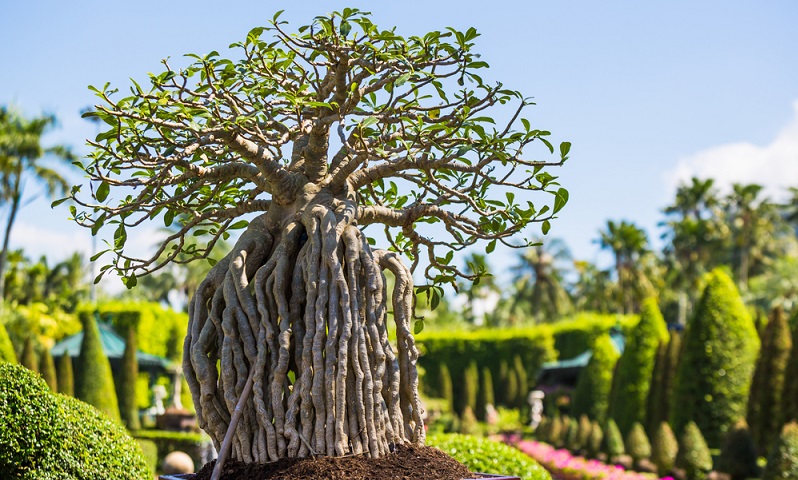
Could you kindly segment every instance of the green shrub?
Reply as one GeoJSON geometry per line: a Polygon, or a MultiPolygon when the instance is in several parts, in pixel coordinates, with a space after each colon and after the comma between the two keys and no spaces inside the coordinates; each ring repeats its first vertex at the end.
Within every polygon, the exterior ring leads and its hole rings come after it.
{"type": "Polygon", "coordinates": [[[731,476],[732,480],[744,480],[748,478],[758,477],[760,472],[757,463],[757,454],[753,439],[747,424],[744,419],[740,419],[726,434],[724,440],[722,448],[717,463],[717,470],[727,473],[731,476]]]}
{"type": "Polygon", "coordinates": [[[526,406],[526,399],[529,389],[528,384],[529,386],[528,374],[523,361],[520,355],[516,354],[513,358],[513,370],[518,381],[517,386],[518,391],[517,392],[516,407],[522,408],[526,406]]]}
{"type": "Polygon", "coordinates": [[[478,373],[478,369],[476,362],[472,361],[462,373],[460,384],[462,385],[462,392],[460,396],[456,398],[456,406],[458,414],[462,416],[467,406],[471,409],[473,414],[476,414],[479,378],[478,373]]]}
{"type": "Polygon", "coordinates": [[[150,471],[154,475],[158,466],[158,462],[159,458],[158,453],[158,449],[156,443],[150,440],[140,439],[136,439],[142,452],[142,456],[150,471]]]}
{"type": "Polygon", "coordinates": [[[602,448],[602,443],[604,438],[604,434],[598,422],[594,420],[591,425],[590,434],[588,438],[586,449],[589,457],[593,458],[597,458],[601,452],[602,448]]]}
{"type": "Polygon", "coordinates": [[[785,372],[792,346],[789,327],[781,307],[772,312],[770,320],[765,328],[762,338],[762,344],[752,380],[747,413],[747,422],[750,428],[750,433],[760,455],[767,455],[778,438],[782,415],[781,408],[785,379],[785,372]]]}
{"type": "Polygon", "coordinates": [[[451,375],[446,363],[439,363],[439,384],[441,397],[448,402],[448,412],[454,412],[454,399],[451,375]]]}
{"type": "Polygon", "coordinates": [[[625,451],[633,460],[637,465],[643,460],[648,460],[651,456],[651,445],[643,427],[639,422],[635,422],[630,429],[625,439],[625,451]]]}
{"type": "Polygon", "coordinates": [[[167,358],[174,361],[182,361],[183,340],[187,332],[188,320],[187,314],[164,308],[157,302],[136,302],[112,301],[97,305],[97,312],[101,319],[108,321],[120,332],[124,331],[122,325],[126,320],[119,315],[128,312],[136,312],[138,316],[137,330],[138,348],[143,352],[167,358]]]}
{"type": "Polygon", "coordinates": [[[585,415],[580,415],[578,422],[578,427],[577,440],[579,444],[581,449],[587,449],[591,432],[592,426],[590,419],[585,415]]]}
{"type": "Polygon", "coordinates": [[[461,416],[460,415],[459,433],[470,435],[476,434],[480,427],[477,419],[471,407],[466,405],[461,416]]]}
{"type": "Polygon", "coordinates": [[[580,450],[581,446],[579,442],[579,424],[576,418],[570,418],[568,422],[567,432],[565,440],[565,447],[573,452],[576,452],[580,450]]]}
{"type": "Polygon", "coordinates": [[[798,425],[794,422],[790,422],[783,427],[777,444],[769,456],[768,461],[762,476],[763,480],[798,480],[798,425]]]}
{"type": "Polygon", "coordinates": [[[129,430],[140,430],[140,422],[138,413],[137,396],[138,364],[137,357],[137,327],[140,316],[137,312],[121,312],[117,314],[118,327],[124,334],[125,348],[116,385],[118,402],[121,419],[129,430]]]}
{"type": "Polygon", "coordinates": [[[691,421],[685,427],[679,443],[679,452],[677,456],[676,465],[680,468],[684,469],[688,479],[702,480],[712,468],[712,458],[706,442],[699,428],[695,422],[691,421]]]}
{"type": "Polygon", "coordinates": [[[0,362],[13,363],[17,363],[17,357],[14,348],[13,344],[3,323],[0,320],[0,362]]]}
{"type": "Polygon", "coordinates": [[[695,421],[703,433],[709,445],[715,448],[720,446],[722,436],[737,419],[745,416],[751,379],[759,347],[759,340],[750,316],[732,280],[719,268],[707,275],[707,283],[696,309],[695,316],[688,325],[684,340],[683,354],[678,369],[671,408],[671,422],[676,431],[681,431],[688,422],[695,421]]]}
{"type": "Polygon", "coordinates": [[[534,432],[534,438],[540,442],[546,443],[550,443],[550,437],[552,420],[548,416],[543,416],[540,422],[536,428],[534,432]]]}
{"type": "Polygon", "coordinates": [[[667,343],[662,343],[658,349],[647,403],[647,431],[651,433],[657,430],[662,422],[668,422],[670,415],[672,392],[679,361],[682,337],[682,333],[675,331],[670,331],[670,337],[667,343]]]}
{"type": "Polygon", "coordinates": [[[32,339],[29,335],[25,340],[22,352],[21,359],[21,364],[26,368],[34,372],[38,372],[38,363],[36,357],[32,339]]]}
{"type": "Polygon", "coordinates": [[[534,460],[516,449],[498,442],[482,438],[453,434],[435,434],[427,437],[426,443],[443,451],[467,466],[472,472],[495,473],[510,476],[516,476],[528,480],[551,480],[550,474],[534,460]]]}
{"type": "Polygon", "coordinates": [[[56,371],[53,358],[49,350],[45,347],[44,347],[41,355],[39,371],[45,381],[52,391],[57,392],[58,390],[56,371]]]}
{"type": "Polygon", "coordinates": [[[550,428],[549,439],[549,443],[554,446],[559,447],[563,444],[563,439],[565,427],[564,426],[563,417],[557,416],[552,419],[550,428]]]}
{"type": "Polygon", "coordinates": [[[585,414],[590,418],[603,422],[606,417],[608,402],[612,381],[612,374],[619,355],[609,335],[603,335],[597,339],[593,347],[593,353],[586,367],[580,372],[574,393],[572,403],[571,413],[577,415],[585,414]]]}
{"type": "Polygon", "coordinates": [[[795,314],[792,318],[792,345],[787,365],[785,369],[785,378],[791,380],[784,382],[783,388],[781,410],[781,422],[786,423],[792,421],[798,421],[798,381],[794,381],[798,376],[798,324],[798,309],[796,309],[795,314]]]}
{"type": "Polygon", "coordinates": [[[83,339],[75,370],[75,392],[77,398],[95,407],[115,421],[120,422],[120,414],[110,364],[102,349],[99,331],[93,315],[87,312],[80,312],[79,316],[83,327],[83,339]]]}
{"type": "Polygon", "coordinates": [[[486,410],[488,405],[496,406],[494,394],[494,390],[491,371],[487,367],[483,367],[481,371],[480,380],[480,385],[477,404],[477,412],[481,412],[482,417],[484,418],[486,414],[486,410]]]}
{"type": "Polygon", "coordinates": [[[672,430],[667,422],[661,422],[655,431],[653,438],[652,453],[651,460],[657,467],[658,474],[662,477],[669,475],[674,467],[679,448],[677,440],[672,430]]]}
{"type": "Polygon", "coordinates": [[[151,477],[137,444],[130,438],[122,427],[112,422],[91,407],[70,397],[52,393],[44,381],[37,375],[19,366],[0,363],[0,470],[9,478],[53,480],[57,479],[94,480],[99,478],[111,480],[150,479],[151,477]]]}
{"type": "Polygon", "coordinates": [[[604,451],[610,459],[624,454],[625,451],[623,438],[616,424],[613,419],[608,419],[605,429],[604,444],[604,451]]]}
{"type": "Polygon", "coordinates": [[[67,353],[58,358],[57,369],[57,378],[58,390],[59,392],[69,396],[74,396],[74,378],[72,366],[72,359],[67,353]]]}
{"type": "Polygon", "coordinates": [[[619,360],[613,381],[614,385],[610,398],[608,415],[615,419],[622,434],[627,435],[635,422],[646,422],[646,406],[659,345],[667,341],[668,337],[667,328],[655,298],[648,298],[643,302],[640,315],[640,321],[627,338],[625,348],[619,360]]]}

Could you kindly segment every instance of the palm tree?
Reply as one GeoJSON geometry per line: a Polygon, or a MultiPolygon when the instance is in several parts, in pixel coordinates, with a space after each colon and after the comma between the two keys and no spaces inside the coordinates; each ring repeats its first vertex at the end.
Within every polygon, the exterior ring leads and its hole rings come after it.
{"type": "Polygon", "coordinates": [[[615,267],[618,284],[618,311],[622,313],[633,313],[645,294],[652,290],[649,279],[645,276],[641,261],[642,257],[648,250],[648,240],[645,231],[630,222],[624,220],[619,223],[608,221],[605,230],[599,232],[600,236],[598,242],[602,249],[609,249],[615,257],[615,267]]]}
{"type": "Polygon", "coordinates": [[[750,272],[760,266],[770,256],[774,256],[778,248],[776,236],[787,227],[782,221],[775,204],[771,203],[768,198],[760,198],[763,188],[760,184],[734,184],[731,193],[724,199],[723,206],[724,215],[731,234],[731,259],[735,266],[740,290],[747,291],[750,272]]]}
{"type": "Polygon", "coordinates": [[[572,304],[570,297],[562,284],[562,273],[557,264],[564,261],[570,261],[571,257],[569,250],[563,241],[558,239],[551,239],[545,245],[541,242],[535,246],[529,248],[519,255],[520,262],[514,269],[516,283],[519,289],[514,297],[513,311],[516,305],[522,302],[529,306],[529,310],[536,322],[547,320],[552,321],[571,310],[572,304]]]}
{"type": "Polygon", "coordinates": [[[475,302],[487,300],[491,293],[495,293],[499,290],[490,271],[490,267],[488,263],[485,255],[473,253],[466,258],[466,266],[465,270],[468,275],[477,275],[478,280],[471,282],[464,282],[459,285],[459,289],[465,293],[467,301],[463,315],[469,323],[478,324],[485,320],[482,318],[476,318],[475,309],[475,302]]]}
{"type": "Polygon", "coordinates": [[[613,310],[614,300],[617,297],[615,291],[615,286],[611,280],[611,273],[607,270],[601,270],[593,264],[587,261],[582,260],[578,260],[574,262],[574,267],[578,275],[577,281],[573,286],[573,295],[576,309],[580,311],[592,311],[604,313],[609,313],[613,310]]]}
{"type": "Polygon", "coordinates": [[[44,192],[50,199],[59,194],[65,194],[68,188],[68,184],[58,171],[38,163],[43,157],[48,156],[70,163],[75,158],[67,147],[60,145],[44,148],[41,143],[42,136],[56,124],[55,117],[48,115],[26,119],[15,111],[2,107],[0,111],[0,176],[0,201],[8,210],[2,248],[0,252],[0,298],[3,298],[5,272],[10,238],[17,214],[22,205],[21,201],[28,181],[41,184],[44,188],[44,192]]]}

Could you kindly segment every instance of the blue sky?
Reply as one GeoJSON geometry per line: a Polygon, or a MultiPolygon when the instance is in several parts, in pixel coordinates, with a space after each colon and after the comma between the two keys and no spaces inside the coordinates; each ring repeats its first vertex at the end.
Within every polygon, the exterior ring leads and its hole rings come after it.
{"type": "MultiPolygon", "coordinates": [[[[651,240],[658,246],[660,211],[672,198],[677,181],[695,174],[717,177],[723,185],[736,181],[764,183],[775,198],[788,186],[798,186],[798,53],[798,1],[749,2],[735,1],[606,2],[586,1],[551,2],[495,0],[491,2],[285,2],[170,2],[91,2],[0,2],[0,104],[14,104],[29,116],[46,112],[57,114],[62,126],[45,140],[70,144],[85,153],[84,139],[95,134],[94,126],[78,117],[81,109],[95,102],[86,85],[108,82],[126,89],[129,77],[145,80],[167,55],[179,63],[183,53],[224,52],[230,43],[243,39],[250,28],[263,24],[281,7],[294,28],[316,16],[348,5],[371,11],[378,26],[396,26],[401,34],[418,34],[451,26],[463,29],[473,26],[482,34],[476,45],[491,68],[486,76],[535,98],[538,104],[529,114],[536,128],[552,130],[555,141],[572,141],[571,159],[559,173],[572,198],[548,235],[565,239],[575,257],[609,264],[593,240],[607,219],[628,219],[647,229],[651,240]]],[[[90,251],[90,233],[68,222],[66,209],[49,210],[49,202],[38,200],[22,209],[11,243],[31,253],[58,259],[76,249],[90,251]]],[[[490,259],[499,272],[513,263],[512,253],[498,250],[490,259]]],[[[143,249],[152,244],[152,232],[146,229],[130,238],[143,249]]]]}

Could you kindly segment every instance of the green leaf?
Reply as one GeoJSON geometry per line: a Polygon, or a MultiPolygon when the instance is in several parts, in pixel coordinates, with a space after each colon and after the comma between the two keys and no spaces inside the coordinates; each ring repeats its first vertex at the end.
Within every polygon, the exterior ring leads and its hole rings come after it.
{"type": "Polygon", "coordinates": [[[560,149],[561,157],[566,157],[570,151],[571,146],[571,142],[562,142],[560,145],[560,149]]]}
{"type": "Polygon", "coordinates": [[[124,224],[120,224],[114,234],[114,245],[117,250],[121,249],[125,244],[127,236],[124,224]]]}
{"type": "Polygon", "coordinates": [[[495,239],[490,242],[489,243],[486,248],[486,253],[490,254],[491,253],[495,250],[496,244],[497,241],[495,239]]]}
{"type": "Polygon", "coordinates": [[[569,198],[569,192],[564,188],[560,188],[555,194],[555,198],[553,214],[559,212],[566,204],[569,198]]]}
{"type": "Polygon", "coordinates": [[[104,181],[100,183],[95,196],[98,202],[103,202],[107,198],[110,191],[110,188],[107,182],[104,181]]]}
{"type": "Polygon", "coordinates": [[[542,224],[542,233],[545,235],[549,232],[550,228],[550,222],[549,220],[545,220],[542,224]]]}
{"type": "Polygon", "coordinates": [[[414,325],[414,335],[418,335],[419,334],[423,331],[425,325],[424,324],[424,320],[422,319],[417,319],[414,325]]]}
{"type": "Polygon", "coordinates": [[[211,266],[215,266],[216,265],[218,261],[217,260],[210,257],[209,256],[206,260],[211,266]]]}
{"type": "Polygon", "coordinates": [[[167,210],[165,214],[164,215],[164,224],[167,228],[168,227],[172,224],[175,214],[175,212],[171,210],[167,210]]]}
{"type": "Polygon", "coordinates": [[[249,222],[245,220],[241,220],[239,221],[234,223],[227,228],[230,229],[239,229],[244,228],[248,226],[249,222]]]}
{"type": "Polygon", "coordinates": [[[345,37],[350,33],[351,29],[351,24],[347,21],[343,21],[340,26],[339,32],[340,31],[341,36],[345,37]]]}
{"type": "Polygon", "coordinates": [[[70,197],[64,197],[66,198],[58,199],[51,203],[51,208],[53,208],[61,204],[70,199],[70,197]]]}

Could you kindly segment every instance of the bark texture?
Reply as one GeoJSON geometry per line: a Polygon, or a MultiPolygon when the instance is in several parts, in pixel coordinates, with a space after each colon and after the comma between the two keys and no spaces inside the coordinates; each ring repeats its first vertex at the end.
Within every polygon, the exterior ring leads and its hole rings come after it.
{"type": "Polygon", "coordinates": [[[191,301],[189,329],[184,347],[184,369],[200,422],[219,448],[231,423],[231,417],[251,376],[252,394],[245,397],[240,422],[235,426],[231,456],[245,463],[263,463],[287,457],[363,454],[376,458],[405,443],[423,445],[424,433],[416,367],[418,353],[411,332],[413,289],[411,274],[395,253],[372,249],[353,221],[357,210],[351,200],[314,200],[295,210],[277,206],[252,222],[229,255],[215,265],[191,301]],[[397,278],[392,292],[387,291],[383,272],[388,270],[397,278]],[[387,301],[391,294],[394,325],[389,325],[387,301]],[[395,329],[395,347],[389,339],[389,330],[395,329]]]}

